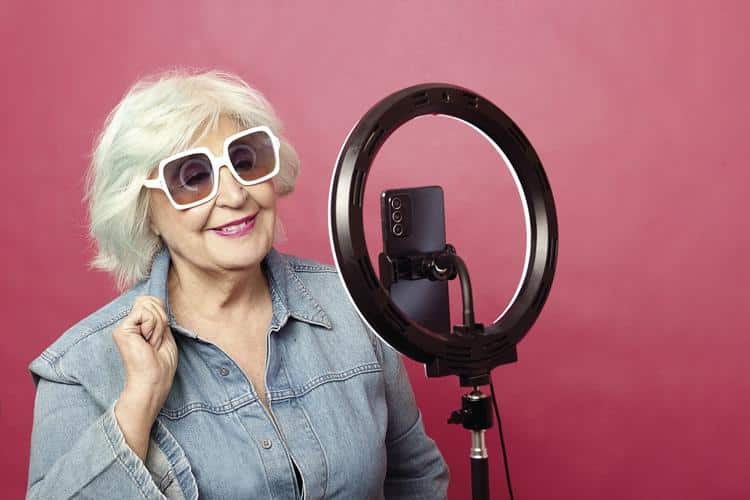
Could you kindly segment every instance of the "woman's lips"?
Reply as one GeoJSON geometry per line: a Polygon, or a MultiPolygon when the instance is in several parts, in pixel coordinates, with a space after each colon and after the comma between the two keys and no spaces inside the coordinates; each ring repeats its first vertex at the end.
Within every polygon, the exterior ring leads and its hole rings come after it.
{"type": "Polygon", "coordinates": [[[242,219],[239,223],[223,226],[219,229],[211,229],[211,231],[220,236],[225,237],[239,237],[245,235],[251,231],[255,224],[255,215],[242,219]]]}

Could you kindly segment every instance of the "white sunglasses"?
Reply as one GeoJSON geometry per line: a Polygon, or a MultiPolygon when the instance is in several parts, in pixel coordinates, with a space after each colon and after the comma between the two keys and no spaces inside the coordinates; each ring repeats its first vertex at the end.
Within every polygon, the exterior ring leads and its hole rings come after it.
{"type": "Polygon", "coordinates": [[[207,147],[197,147],[170,156],[159,162],[157,178],[144,180],[143,187],[163,190],[174,207],[179,210],[185,210],[210,201],[218,194],[219,182],[219,169],[225,164],[235,179],[243,186],[249,186],[261,183],[273,177],[279,172],[280,166],[279,155],[280,141],[267,125],[250,128],[236,133],[224,139],[223,156],[217,158],[207,147]]]}

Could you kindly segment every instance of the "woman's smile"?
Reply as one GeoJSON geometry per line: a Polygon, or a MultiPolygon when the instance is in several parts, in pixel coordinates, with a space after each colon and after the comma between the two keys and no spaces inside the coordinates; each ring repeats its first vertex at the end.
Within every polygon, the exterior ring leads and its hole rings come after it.
{"type": "Polygon", "coordinates": [[[209,230],[222,237],[240,237],[249,233],[254,227],[257,214],[246,217],[237,221],[215,228],[209,230]]]}

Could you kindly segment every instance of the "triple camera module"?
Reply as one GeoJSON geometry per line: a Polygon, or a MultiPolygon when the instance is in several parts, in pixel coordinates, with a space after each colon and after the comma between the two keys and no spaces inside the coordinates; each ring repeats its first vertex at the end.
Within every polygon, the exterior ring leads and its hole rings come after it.
{"type": "Polygon", "coordinates": [[[405,214],[408,214],[408,208],[409,200],[408,196],[394,196],[390,198],[389,207],[390,230],[393,236],[401,238],[406,236],[407,232],[408,221],[405,217],[405,214]]]}

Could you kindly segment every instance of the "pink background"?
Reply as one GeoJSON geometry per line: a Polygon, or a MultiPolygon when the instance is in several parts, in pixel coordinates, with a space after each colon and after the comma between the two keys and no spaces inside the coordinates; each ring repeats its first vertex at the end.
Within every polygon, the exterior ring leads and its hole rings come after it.
{"type": "MultiPolygon", "coordinates": [[[[0,395],[1,463],[4,498],[21,498],[25,492],[34,391],[26,365],[65,329],[116,295],[109,277],[86,269],[93,250],[86,237],[86,214],[80,199],[90,146],[107,113],[138,77],[175,66],[218,68],[239,74],[273,102],[303,163],[296,193],[281,202],[281,214],[289,239],[279,250],[333,263],[327,232],[327,192],[336,155],[350,128],[370,106],[393,91],[419,82],[440,81],[466,86],[494,102],[518,123],[539,153],[554,192],[560,231],[559,258],[553,288],[542,314],[519,346],[519,362],[494,372],[516,498],[634,498],[693,499],[748,498],[749,434],[747,291],[749,238],[746,217],[748,141],[743,137],[750,109],[746,27],[750,9],[743,2],[379,2],[378,7],[334,2],[119,2],[15,2],[0,4],[0,58],[4,67],[0,97],[5,179],[2,200],[4,341],[0,349],[3,383],[0,395]]],[[[368,184],[368,241],[377,252],[377,194],[382,187],[442,184],[446,189],[448,236],[473,270],[478,319],[489,322],[505,307],[521,274],[524,232],[520,205],[509,174],[500,168],[488,145],[457,122],[435,118],[409,123],[385,145],[368,184]]],[[[462,393],[455,379],[426,380],[421,365],[406,361],[427,428],[446,457],[452,472],[450,498],[469,498],[468,432],[444,423],[462,393]]],[[[496,425],[488,434],[493,499],[507,497],[496,425]]]]}

